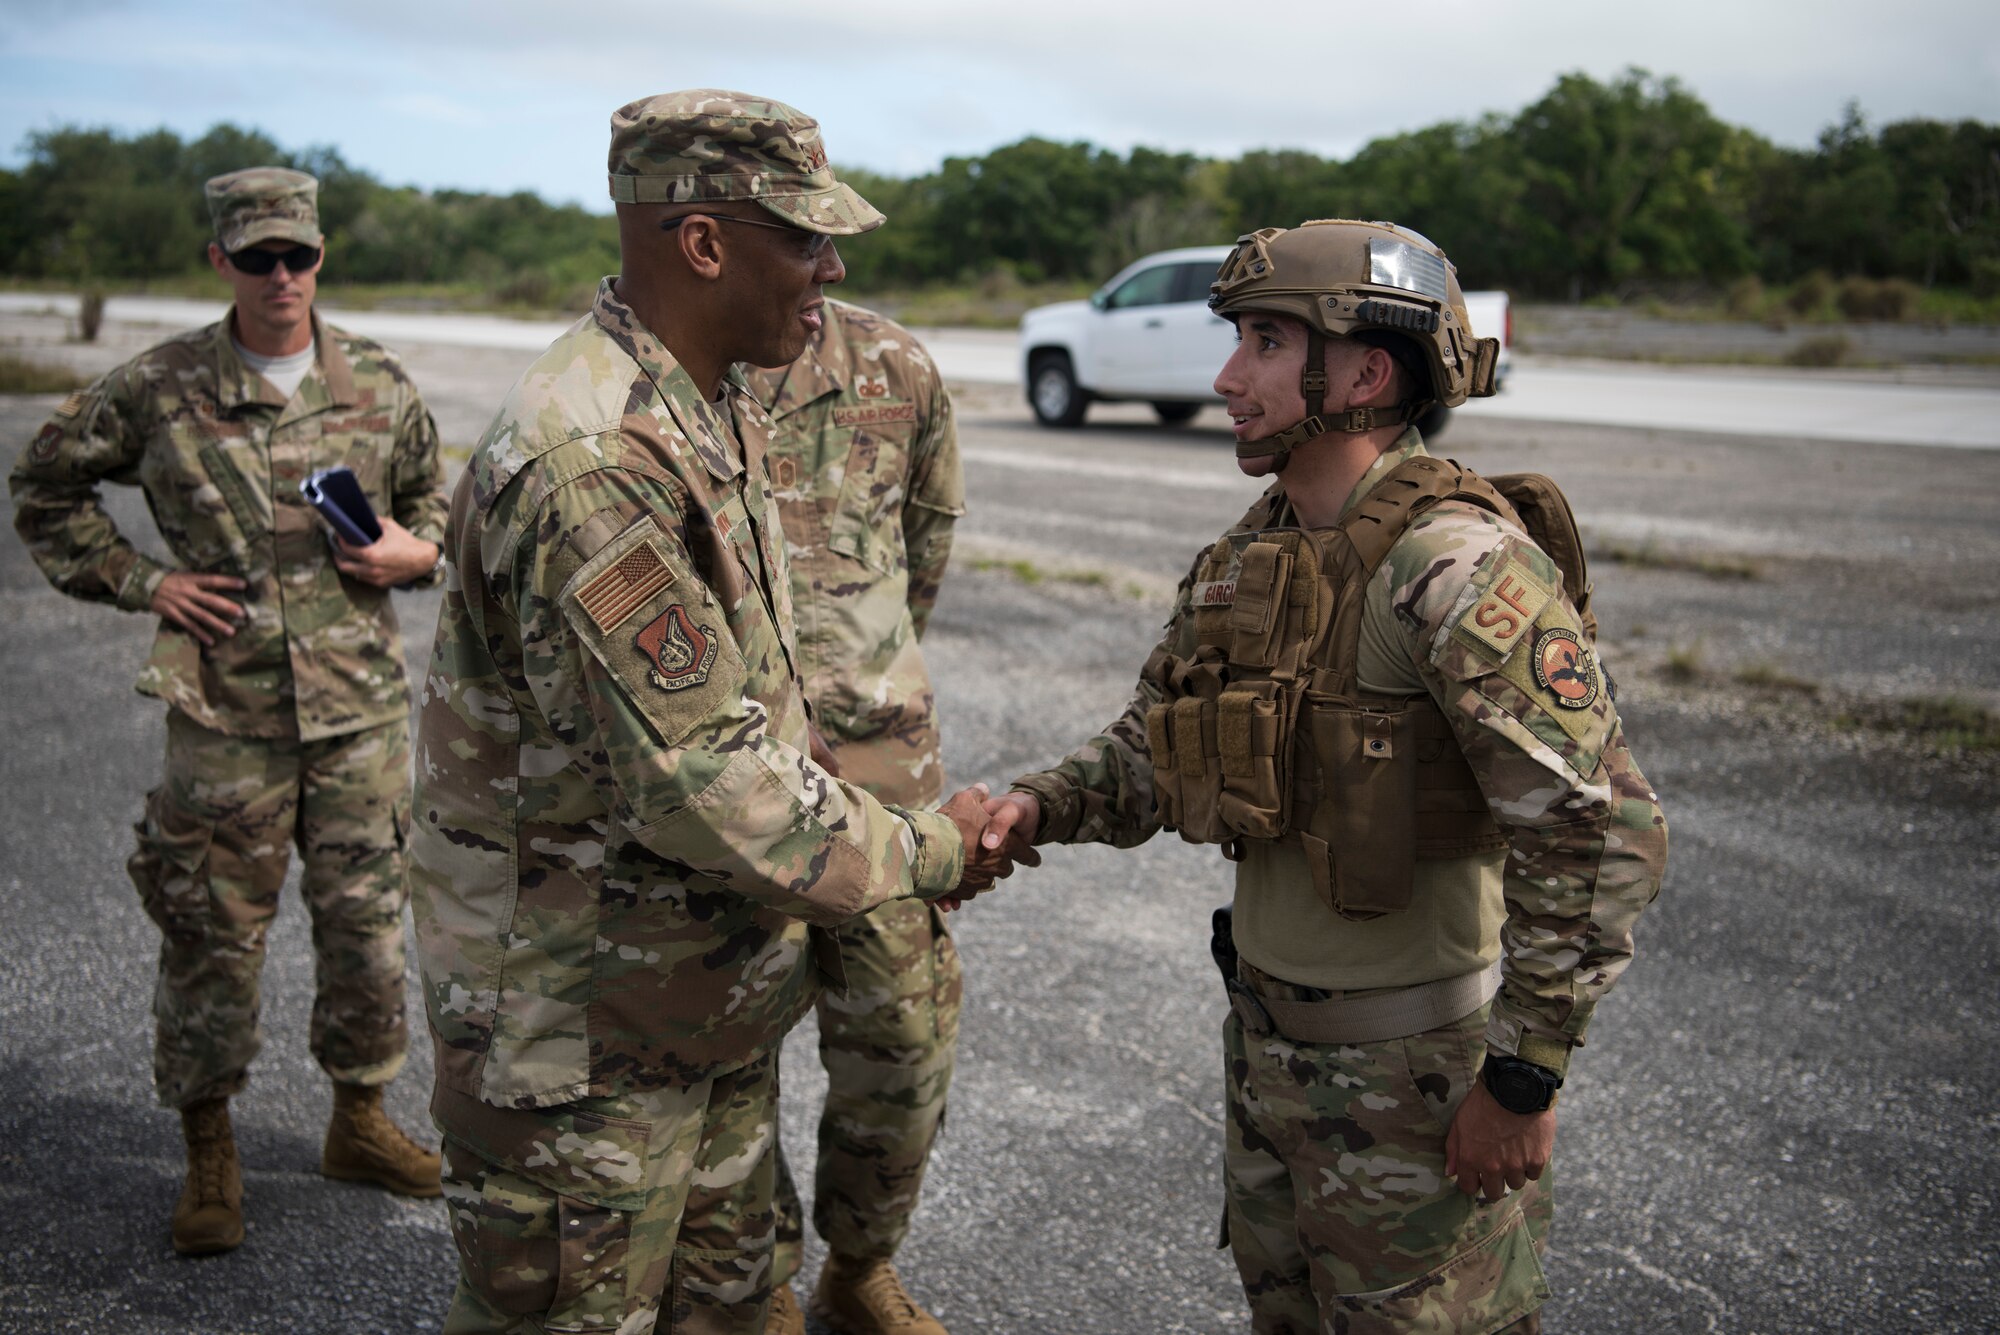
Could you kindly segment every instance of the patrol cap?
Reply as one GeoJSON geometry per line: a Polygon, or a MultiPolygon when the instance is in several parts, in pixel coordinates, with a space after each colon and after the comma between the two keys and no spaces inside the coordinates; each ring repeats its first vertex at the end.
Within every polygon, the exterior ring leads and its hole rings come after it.
{"type": "Polygon", "coordinates": [[[280,167],[268,166],[243,169],[214,177],[205,182],[204,191],[217,243],[223,251],[231,254],[270,239],[290,240],[305,245],[319,246],[323,239],[317,220],[317,180],[307,173],[280,167]]]}
{"type": "Polygon", "coordinates": [[[790,225],[817,232],[849,236],[881,226],[885,216],[833,175],[817,122],[784,103],[728,90],[694,89],[654,96],[627,104],[612,114],[608,165],[610,197],[619,203],[683,203],[754,200],[790,225]]]}

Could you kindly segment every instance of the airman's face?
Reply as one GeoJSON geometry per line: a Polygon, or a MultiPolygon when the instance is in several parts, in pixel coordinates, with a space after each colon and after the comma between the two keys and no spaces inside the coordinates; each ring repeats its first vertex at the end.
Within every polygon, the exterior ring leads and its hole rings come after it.
{"type": "Polygon", "coordinates": [[[738,285],[736,307],[741,317],[741,360],[758,367],[784,366],[797,359],[825,322],[823,287],[843,281],[846,272],[833,237],[801,229],[740,226],[724,231],[734,248],[731,279],[738,285]]]}
{"type": "MultiPolygon", "coordinates": [[[[1248,310],[1237,317],[1238,344],[1215,379],[1213,387],[1224,400],[1237,441],[1262,440],[1297,425],[1307,413],[1300,381],[1308,340],[1305,324],[1289,316],[1248,310]]],[[[1269,472],[1274,460],[1269,456],[1238,459],[1240,469],[1254,477],[1269,472]]]]}
{"type": "MultiPolygon", "coordinates": [[[[217,271],[231,285],[240,322],[261,342],[297,329],[308,318],[316,293],[316,278],[324,257],[323,247],[317,248],[312,262],[295,271],[282,259],[266,274],[251,274],[240,268],[220,248],[211,244],[210,255],[217,271]]],[[[251,249],[280,254],[296,250],[299,243],[279,238],[256,243],[251,249]]]]}

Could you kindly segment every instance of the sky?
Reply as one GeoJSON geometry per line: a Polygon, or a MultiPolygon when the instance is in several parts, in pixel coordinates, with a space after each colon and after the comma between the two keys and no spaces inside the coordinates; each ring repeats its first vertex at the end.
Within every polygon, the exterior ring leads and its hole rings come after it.
{"type": "Polygon", "coordinates": [[[834,162],[906,176],[1031,135],[1231,157],[1254,147],[1293,147],[1344,158],[1375,137],[1527,106],[1567,71],[1608,80],[1630,65],[1678,78],[1722,118],[1785,144],[1807,146],[1855,98],[1873,124],[1911,117],[2000,121],[2000,6],[1989,0],[1680,0],[1664,5],[1595,0],[1375,0],[1223,5],[1175,0],[1015,0],[1002,4],[901,0],[684,4],[649,0],[321,0],[294,8],[216,0],[0,0],[0,164],[19,165],[28,133],[68,123],[197,135],[221,120],[264,130],[288,149],[324,143],[388,183],[491,191],[534,190],[548,199],[607,209],[603,171],[609,112],[634,98],[689,86],[731,87],[786,101],[820,120],[834,162]]]}

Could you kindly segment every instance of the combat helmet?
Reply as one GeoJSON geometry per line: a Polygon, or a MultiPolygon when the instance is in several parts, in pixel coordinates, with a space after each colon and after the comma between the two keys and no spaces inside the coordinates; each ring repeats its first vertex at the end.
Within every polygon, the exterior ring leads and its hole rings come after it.
{"type": "Polygon", "coordinates": [[[1232,320],[1249,311],[1275,312],[1300,319],[1309,333],[1301,381],[1307,412],[1300,424],[1262,440],[1237,442],[1238,457],[1276,455],[1281,469],[1293,449],[1331,431],[1358,432],[1411,421],[1433,402],[1454,408],[1469,397],[1493,395],[1499,340],[1475,337],[1455,269],[1439,247],[1415,231],[1390,223],[1338,219],[1309,221],[1295,228],[1266,228],[1238,237],[1236,251],[1223,263],[1210,290],[1210,310],[1232,320]],[[1330,418],[1324,414],[1326,337],[1352,337],[1392,353],[1416,385],[1411,398],[1391,408],[1351,408],[1330,418]]]}

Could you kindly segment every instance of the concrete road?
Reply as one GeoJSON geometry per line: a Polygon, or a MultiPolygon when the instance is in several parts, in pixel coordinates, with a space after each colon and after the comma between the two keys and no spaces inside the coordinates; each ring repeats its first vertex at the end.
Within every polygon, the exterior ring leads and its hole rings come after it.
{"type": "MultiPolygon", "coordinates": [[[[1470,416],[1762,436],[1805,436],[1831,440],[1920,444],[1979,449],[2000,448],[2000,386],[1899,384],[1875,373],[1791,372],[1576,362],[1522,357],[1503,394],[1470,403],[1461,411],[1470,416]]],[[[343,326],[401,349],[419,344],[534,352],[547,345],[568,322],[517,320],[497,316],[358,310],[333,313],[343,326]]],[[[1014,385],[1019,382],[1018,339],[1011,331],[923,330],[921,334],[948,378],[959,383],[1014,385]]],[[[154,297],[113,297],[107,305],[108,318],[132,324],[190,327],[220,318],[222,303],[154,297]]],[[[76,298],[58,294],[0,293],[0,314],[19,315],[47,311],[73,316],[76,298]]]]}
{"type": "MultiPolygon", "coordinates": [[[[2000,1298],[2000,1041],[1992,1022],[2000,851],[1993,764],[1938,759],[1888,736],[1828,726],[1844,702],[1951,693],[2000,700],[2000,454],[1466,419],[1444,443],[1480,469],[1535,468],[1564,479],[1588,528],[1745,562],[1751,577],[1720,579],[1658,561],[1599,565],[1598,604],[1634,747],[1674,822],[1673,867],[1662,899],[1640,925],[1640,959],[1602,1011],[1563,1102],[1548,1332],[1982,1331],[2000,1298]],[[1735,675],[1777,663],[1821,694],[1753,688],[1735,675]],[[1695,681],[1669,681],[1663,661],[1694,651],[1695,681]]],[[[266,973],[267,1046],[239,1110],[249,1194],[250,1240],[237,1254],[198,1263],[175,1259],[165,1237],[180,1164],[173,1120],[150,1105],[148,1008],[155,937],[121,872],[142,790],[157,781],[159,710],[127,689],[149,639],[144,621],[56,597],[13,541],[0,554],[9,745],[0,754],[0,915],[11,941],[0,1004],[0,1331],[397,1332],[437,1329],[454,1267],[440,1207],[321,1181],[313,1172],[327,1096],[304,1047],[312,971],[302,912],[289,889],[266,973]]],[[[958,1081],[903,1272],[956,1334],[1232,1332],[1245,1326],[1232,1266],[1212,1247],[1218,1206],[1221,993],[1205,954],[1206,911],[1229,896],[1227,870],[1212,851],[1158,839],[1138,850],[1066,849],[955,917],[969,990],[958,1081]]],[[[962,398],[972,512],[926,646],[939,684],[952,779],[996,781],[1048,762],[1116,714],[1194,548],[1236,516],[1255,488],[1235,476],[1219,430],[1159,431],[1140,409],[1107,410],[1094,430],[1044,433],[1001,390],[962,398]]],[[[453,438],[489,413],[517,358],[418,345],[409,360],[453,438]]],[[[786,1137],[803,1162],[820,1079],[809,1025],[786,1049],[786,1137]]],[[[55,399],[0,400],[0,465],[8,464],[55,399]]],[[[405,1124],[419,1125],[431,1066],[420,1050],[391,1097],[405,1124]]],[[[399,599],[415,657],[425,651],[435,600],[399,599]]],[[[135,535],[149,531],[138,497],[116,491],[112,512],[135,535]]]]}

